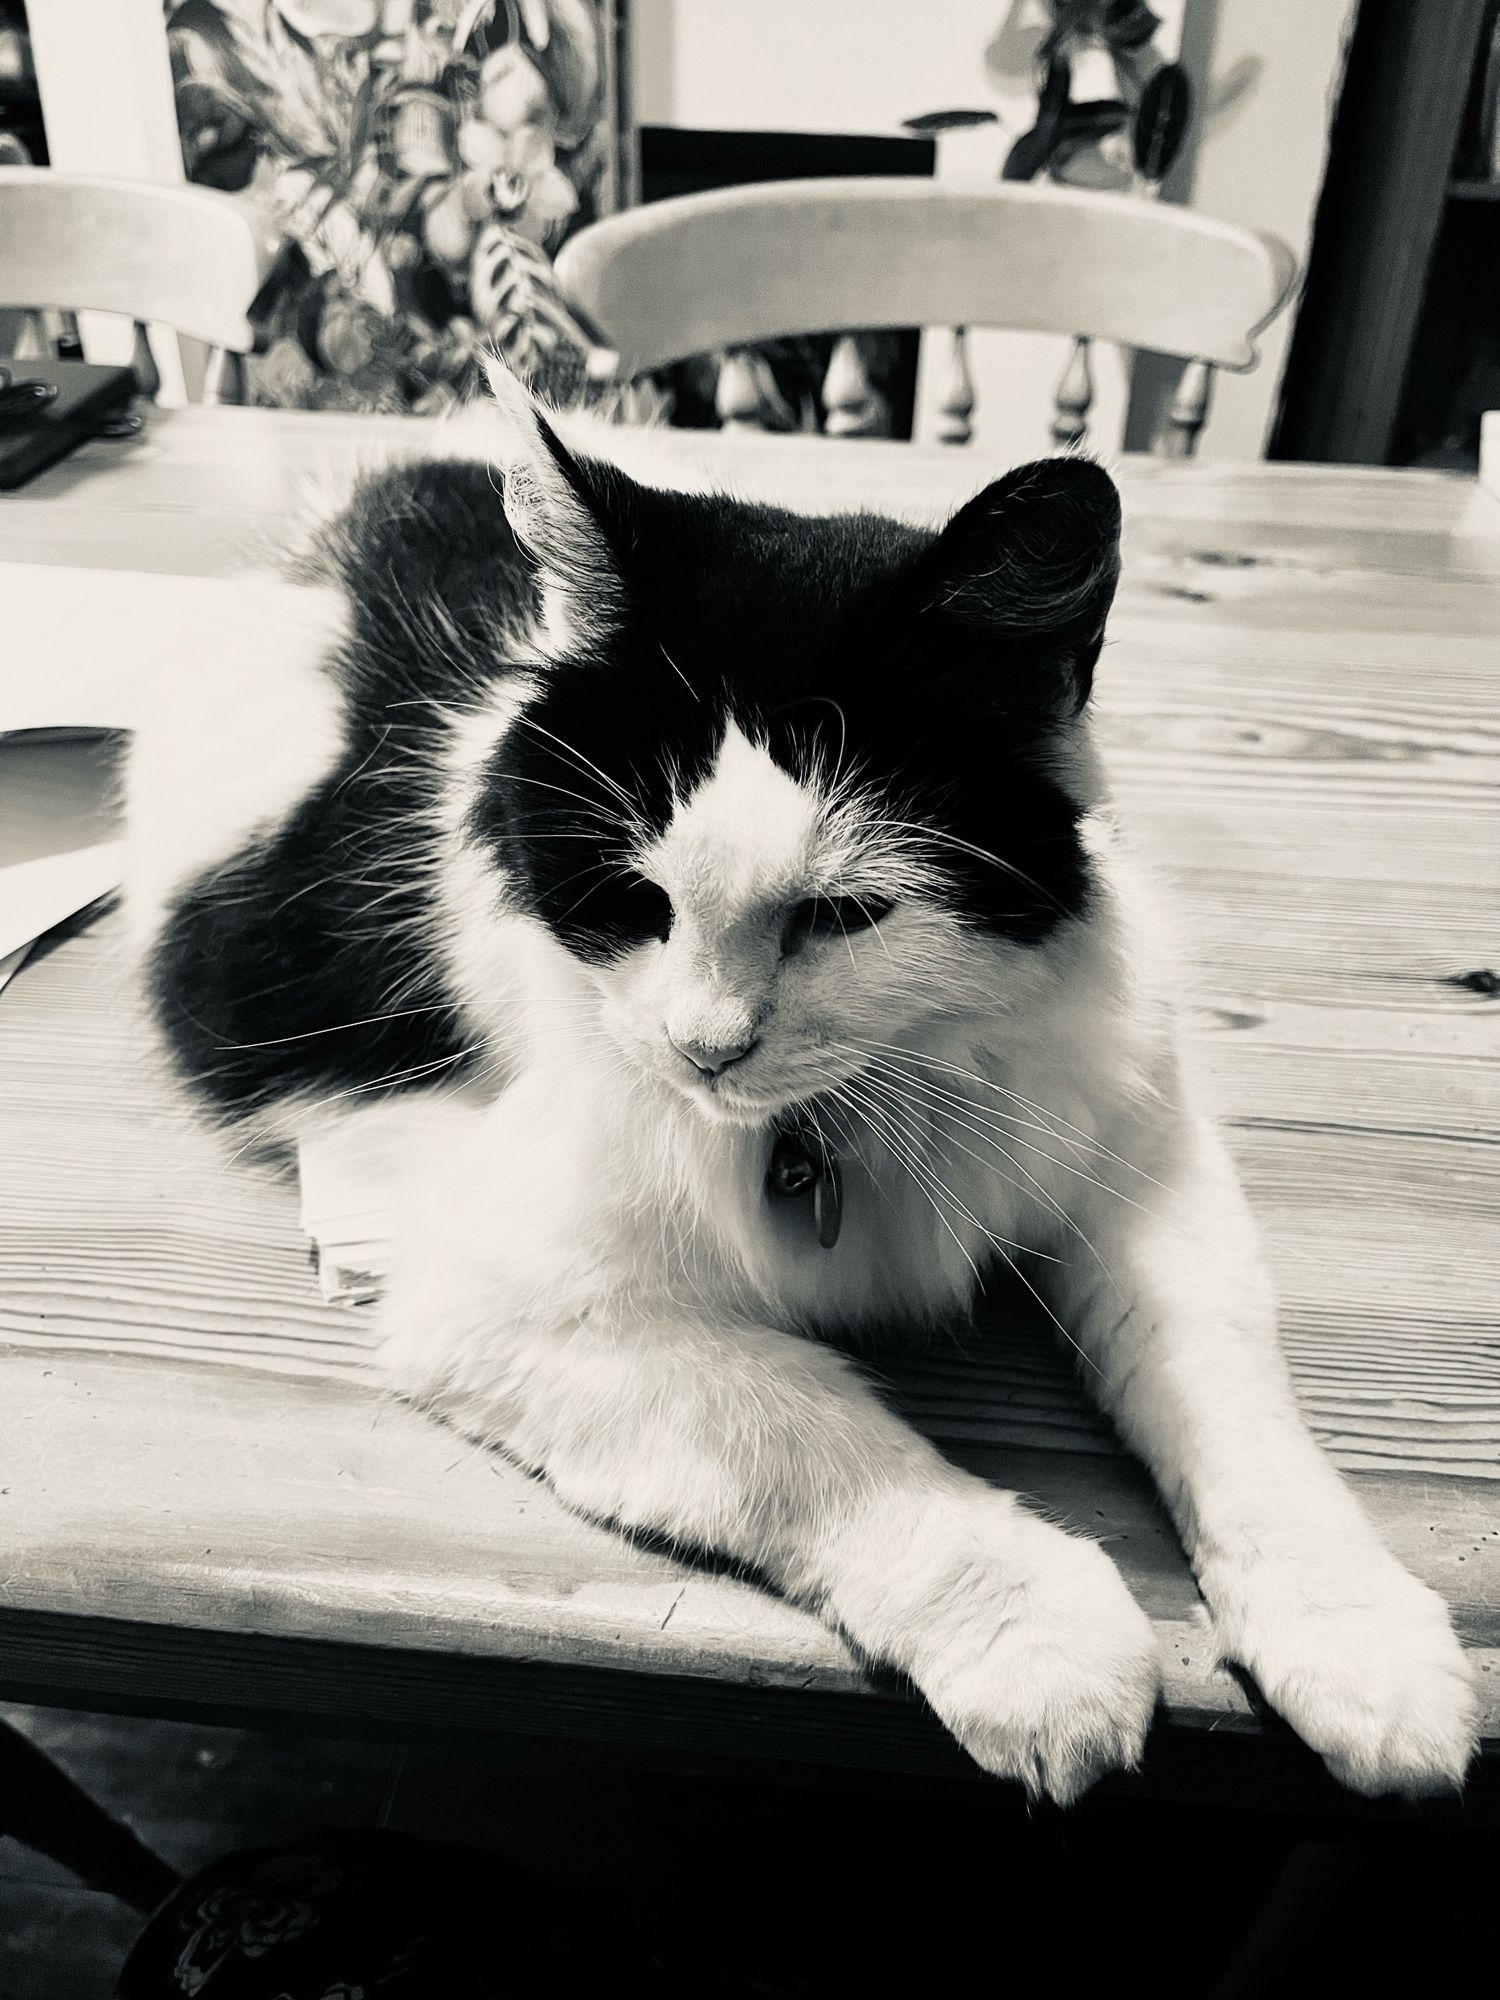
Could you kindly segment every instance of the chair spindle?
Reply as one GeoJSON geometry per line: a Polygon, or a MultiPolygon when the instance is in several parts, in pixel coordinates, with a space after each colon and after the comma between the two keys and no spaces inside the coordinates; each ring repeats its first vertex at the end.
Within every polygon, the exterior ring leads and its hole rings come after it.
{"type": "Polygon", "coordinates": [[[873,385],[868,372],[865,349],[857,335],[845,333],[836,340],[821,390],[825,409],[824,434],[843,437],[888,437],[891,432],[891,412],[888,398],[873,385]]]}
{"type": "Polygon", "coordinates": [[[204,382],[204,403],[209,404],[241,405],[246,401],[247,383],[244,357],[228,348],[214,348],[209,355],[204,382]]]}
{"type": "Polygon", "coordinates": [[[742,349],[729,349],[720,357],[715,390],[715,408],[721,428],[727,431],[746,430],[761,431],[767,428],[765,403],[760,382],[749,355],[742,349]]]}
{"type": "Polygon", "coordinates": [[[1211,364],[1194,359],[1184,368],[1170,406],[1164,433],[1160,441],[1160,455],[1173,458],[1186,458],[1194,454],[1199,436],[1206,421],[1212,392],[1214,370],[1211,364]]]}
{"type": "Polygon", "coordinates": [[[967,328],[956,325],[953,329],[948,371],[939,400],[937,434],[939,442],[956,445],[968,444],[972,436],[972,417],[977,402],[968,359],[967,328]]]}
{"type": "Polygon", "coordinates": [[[131,366],[136,378],[138,394],[147,400],[153,400],[161,387],[159,372],[151,349],[146,324],[137,320],[134,324],[131,366]]]}
{"type": "Polygon", "coordinates": [[[1075,340],[1073,350],[1056,391],[1052,437],[1058,448],[1064,450],[1073,449],[1086,442],[1089,416],[1094,394],[1089,338],[1079,335],[1075,340]]]}

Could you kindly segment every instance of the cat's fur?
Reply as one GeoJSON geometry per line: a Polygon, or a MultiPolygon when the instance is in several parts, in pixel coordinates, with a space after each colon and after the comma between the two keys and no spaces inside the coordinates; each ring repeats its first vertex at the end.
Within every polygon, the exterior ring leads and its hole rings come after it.
{"type": "Polygon", "coordinates": [[[140,731],[130,774],[130,915],[166,1044],[200,1097],[238,1127],[287,1133],[396,1080],[418,1087],[472,1070],[493,1095],[422,1167],[384,1306],[385,1354],[396,1386],[547,1476],[564,1500],[601,1518],[734,1555],[839,1625],[867,1655],[907,1671],[980,1763],[1063,1801],[1139,1755],[1159,1686],[1153,1631],[1105,1554],[950,1465],[881,1402],[824,1334],[963,1316],[986,1269],[1013,1263],[1084,1354],[1088,1383],[1154,1474],[1187,1545],[1222,1644],[1348,1785],[1419,1793],[1458,1784],[1473,1749],[1475,1697],[1443,1604],[1391,1558],[1300,1422],[1276,1342],[1273,1304],[1248,1211],[1221,1143],[1185,1085],[1165,963],[1105,805],[1085,708],[1117,571],[1118,503],[1106,474],[1083,459],[1042,462],[990,485],[936,536],[870,514],[825,520],[642,482],[574,449],[504,377],[495,461],[464,449],[370,474],[310,538],[295,584],[263,584],[233,642],[256,661],[242,705],[215,696],[140,731]],[[806,1206],[765,1191],[775,1120],[806,1106],[840,1160],[846,1215],[836,1247],[819,1247],[806,1206]]]}

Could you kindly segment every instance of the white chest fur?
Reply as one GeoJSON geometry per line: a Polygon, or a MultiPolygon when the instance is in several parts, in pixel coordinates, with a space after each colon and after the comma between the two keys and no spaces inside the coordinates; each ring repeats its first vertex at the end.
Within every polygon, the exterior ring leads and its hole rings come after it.
{"type": "Polygon", "coordinates": [[[1125,1005],[1106,908],[1037,962],[1030,993],[1000,1016],[928,1021],[866,1051],[860,1076],[816,1103],[819,1126],[840,1161],[844,1223],[834,1248],[818,1244],[809,1199],[777,1200],[765,1185],[774,1131],[719,1122],[621,1056],[598,1031],[586,979],[568,976],[559,956],[521,919],[506,923],[508,980],[492,988],[485,1026],[510,1081],[464,1152],[421,1164],[415,1231],[497,1241],[513,1307],[555,1319],[576,1310],[685,1311],[822,1330],[875,1324],[916,1329],[963,1313],[986,1267],[1075,1253],[1089,1234],[1089,1206],[1117,1181],[1117,1155],[1150,1169],[1157,1156],[1155,1084],[1168,1043],[1148,1032],[1141,1009],[1125,1005]]]}

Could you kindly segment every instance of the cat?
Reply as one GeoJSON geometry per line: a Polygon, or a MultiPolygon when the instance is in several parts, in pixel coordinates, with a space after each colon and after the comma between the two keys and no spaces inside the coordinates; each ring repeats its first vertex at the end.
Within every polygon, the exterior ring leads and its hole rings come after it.
{"type": "Polygon", "coordinates": [[[461,1142],[433,1146],[398,1231],[382,1318],[383,1360],[398,1391],[537,1472],[586,1515],[734,1558],[837,1626],[866,1658],[903,1671],[981,1767],[1062,1803],[1140,1758],[1160,1685],[1154,1631],[1104,1551],[949,1463],[868,1387],[837,1335],[961,1323],[993,1270],[1012,1270],[1083,1357],[1085,1381],[1156,1480],[1189,1554],[1220,1643],[1348,1787],[1418,1795],[1459,1786],[1475,1745],[1476,1697],[1444,1604],[1391,1557],[1297,1414],[1254,1227],[1221,1138],[1194,1100],[1151,904],[1116,830],[1089,730],[1089,693],[1119,570],[1120,503],[1107,472],[1083,455],[1039,461],[994,480],[935,531],[865,512],[820,518],[626,469],[624,435],[559,419],[496,369],[493,432],[399,453],[317,518],[286,578],[246,583],[243,616],[219,640],[249,692],[240,704],[178,688],[161,725],[138,731],[128,776],[128,920],[162,1042],[195,1098],[240,1135],[302,1131],[368,1097],[468,1080],[484,1101],[461,1142]]]}

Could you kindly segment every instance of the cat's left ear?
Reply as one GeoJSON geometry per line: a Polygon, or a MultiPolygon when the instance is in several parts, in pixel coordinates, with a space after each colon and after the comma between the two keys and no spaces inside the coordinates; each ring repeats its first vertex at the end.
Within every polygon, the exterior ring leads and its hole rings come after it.
{"type": "Polygon", "coordinates": [[[484,366],[501,424],[498,459],[505,515],[514,535],[539,566],[547,624],[554,643],[566,632],[572,638],[596,639],[615,626],[624,608],[624,590],[601,511],[609,469],[597,466],[573,453],[528,390],[501,362],[490,356],[484,366]]]}
{"type": "Polygon", "coordinates": [[[1087,458],[1060,456],[1022,466],[989,485],[957,513],[928,552],[921,569],[926,612],[980,634],[990,632],[1003,647],[996,671],[1015,681],[1014,694],[1064,715],[1077,715],[1087,700],[1119,574],[1120,502],[1114,483],[1101,466],[1087,458]]]}

